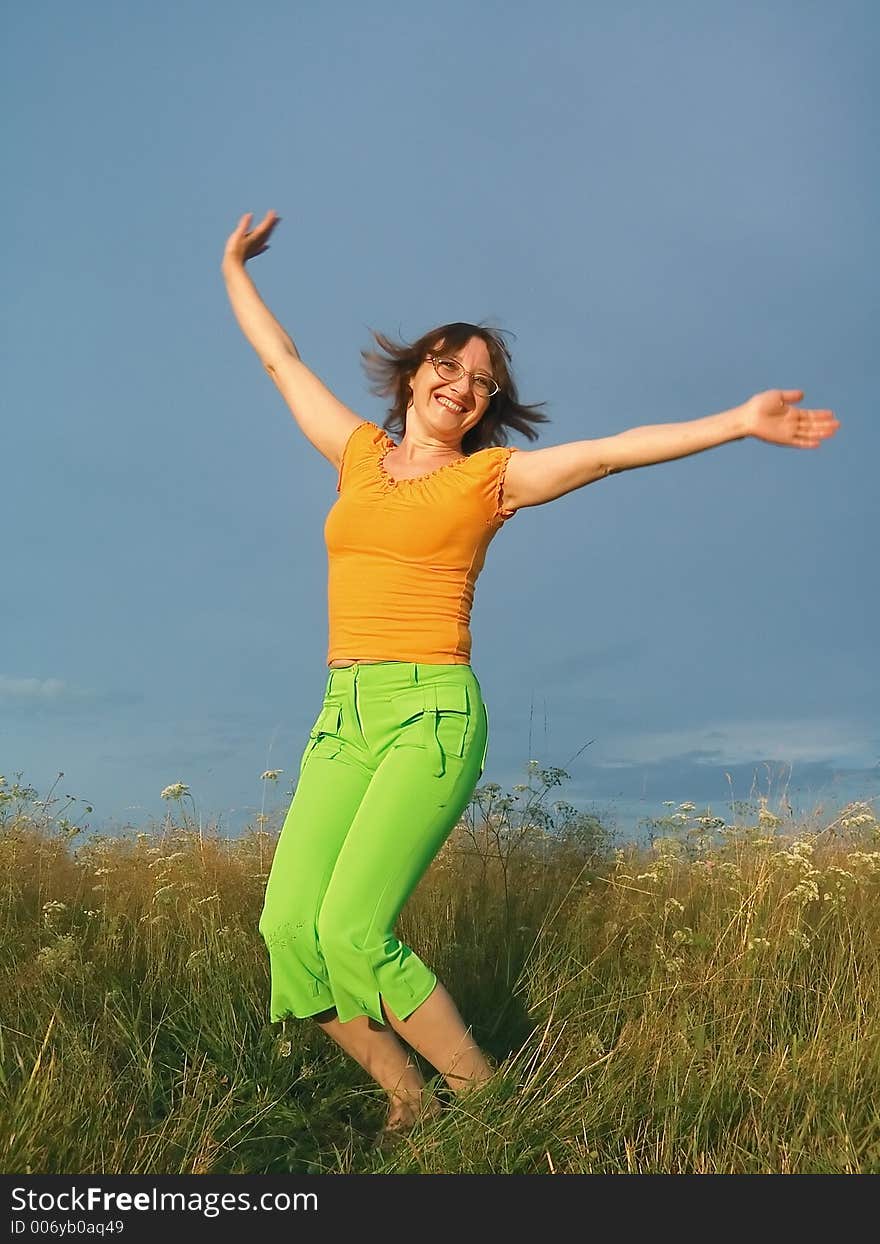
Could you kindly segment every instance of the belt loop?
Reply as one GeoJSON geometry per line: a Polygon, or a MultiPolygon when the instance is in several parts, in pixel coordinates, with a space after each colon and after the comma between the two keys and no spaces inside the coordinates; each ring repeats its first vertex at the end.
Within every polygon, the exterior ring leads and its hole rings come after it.
{"type": "Polygon", "coordinates": [[[414,685],[418,685],[419,681],[418,672],[418,663],[414,662],[411,665],[411,681],[414,685]]]}

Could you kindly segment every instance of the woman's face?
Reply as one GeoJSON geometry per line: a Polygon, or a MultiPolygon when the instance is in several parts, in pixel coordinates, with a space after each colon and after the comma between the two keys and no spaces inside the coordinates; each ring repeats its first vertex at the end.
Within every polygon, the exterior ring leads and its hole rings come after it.
{"type": "Polygon", "coordinates": [[[456,359],[466,372],[457,380],[446,380],[438,375],[430,358],[423,361],[410,382],[412,397],[408,415],[415,414],[424,430],[442,439],[459,441],[463,435],[480,421],[491,399],[477,393],[474,388],[473,373],[482,373],[494,379],[489,350],[481,337],[471,338],[460,350],[451,350],[439,345],[430,352],[436,357],[456,359]]]}

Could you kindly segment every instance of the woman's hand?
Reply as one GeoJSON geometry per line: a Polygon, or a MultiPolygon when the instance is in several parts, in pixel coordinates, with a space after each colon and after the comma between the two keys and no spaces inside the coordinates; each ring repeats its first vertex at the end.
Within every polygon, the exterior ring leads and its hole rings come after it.
{"type": "Polygon", "coordinates": [[[770,390],[755,395],[744,404],[746,433],[769,443],[790,447],[815,448],[824,440],[834,435],[840,424],[831,410],[815,410],[799,408],[790,404],[803,399],[804,393],[800,390],[770,390]]]}
{"type": "Polygon", "coordinates": [[[223,264],[236,263],[243,265],[250,259],[269,249],[268,239],[281,218],[277,214],[270,210],[259,225],[251,232],[247,231],[252,218],[252,213],[247,213],[240,219],[239,224],[227,240],[223,258],[223,264]]]}

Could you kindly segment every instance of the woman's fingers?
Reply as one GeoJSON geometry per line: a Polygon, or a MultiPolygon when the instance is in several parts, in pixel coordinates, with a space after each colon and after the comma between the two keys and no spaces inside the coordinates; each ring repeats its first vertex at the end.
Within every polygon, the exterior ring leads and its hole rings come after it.
{"type": "Polygon", "coordinates": [[[827,438],[834,434],[839,426],[839,422],[831,410],[821,410],[812,412],[811,426],[820,437],[827,438]]]}
{"type": "Polygon", "coordinates": [[[839,423],[831,410],[808,410],[798,409],[796,413],[802,417],[806,417],[811,426],[820,427],[826,429],[832,429],[838,427],[839,423]]]}
{"type": "Polygon", "coordinates": [[[802,444],[806,447],[817,447],[823,439],[827,439],[834,435],[840,425],[832,411],[828,410],[804,410],[800,409],[795,412],[798,417],[795,433],[796,442],[802,444]]]}
{"type": "Polygon", "coordinates": [[[277,224],[282,219],[270,210],[259,224],[251,231],[249,227],[253,219],[253,213],[245,213],[240,220],[237,231],[242,236],[249,233],[251,237],[267,236],[277,224]]]}

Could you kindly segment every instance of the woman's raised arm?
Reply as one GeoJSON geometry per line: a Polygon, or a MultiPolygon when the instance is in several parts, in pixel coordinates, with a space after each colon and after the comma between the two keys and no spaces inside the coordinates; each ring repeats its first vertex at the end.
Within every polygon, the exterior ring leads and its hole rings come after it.
{"type": "Polygon", "coordinates": [[[513,455],[507,468],[504,487],[505,504],[514,509],[543,504],[611,474],[681,458],[749,436],[785,447],[815,448],[836,433],[840,423],[829,409],[802,409],[791,404],[803,398],[803,390],[777,390],[759,392],[738,407],[694,420],[637,427],[606,438],[572,442],[535,451],[521,451],[513,455]]]}
{"type": "Polygon", "coordinates": [[[221,268],[234,314],[243,333],[266,366],[283,351],[299,359],[294,342],[267,308],[245,268],[246,261],[269,249],[268,239],[281,218],[270,211],[259,226],[251,232],[246,231],[253,214],[246,213],[226,242],[221,268]]]}
{"type": "Polygon", "coordinates": [[[255,230],[247,232],[253,214],[246,213],[226,242],[221,268],[231,305],[239,326],[281,393],[304,435],[338,469],[344,447],[353,429],[363,420],[342,403],[301,360],[293,341],[262,300],[245,267],[247,261],[269,249],[268,239],[281,218],[271,210],[255,230]]]}

